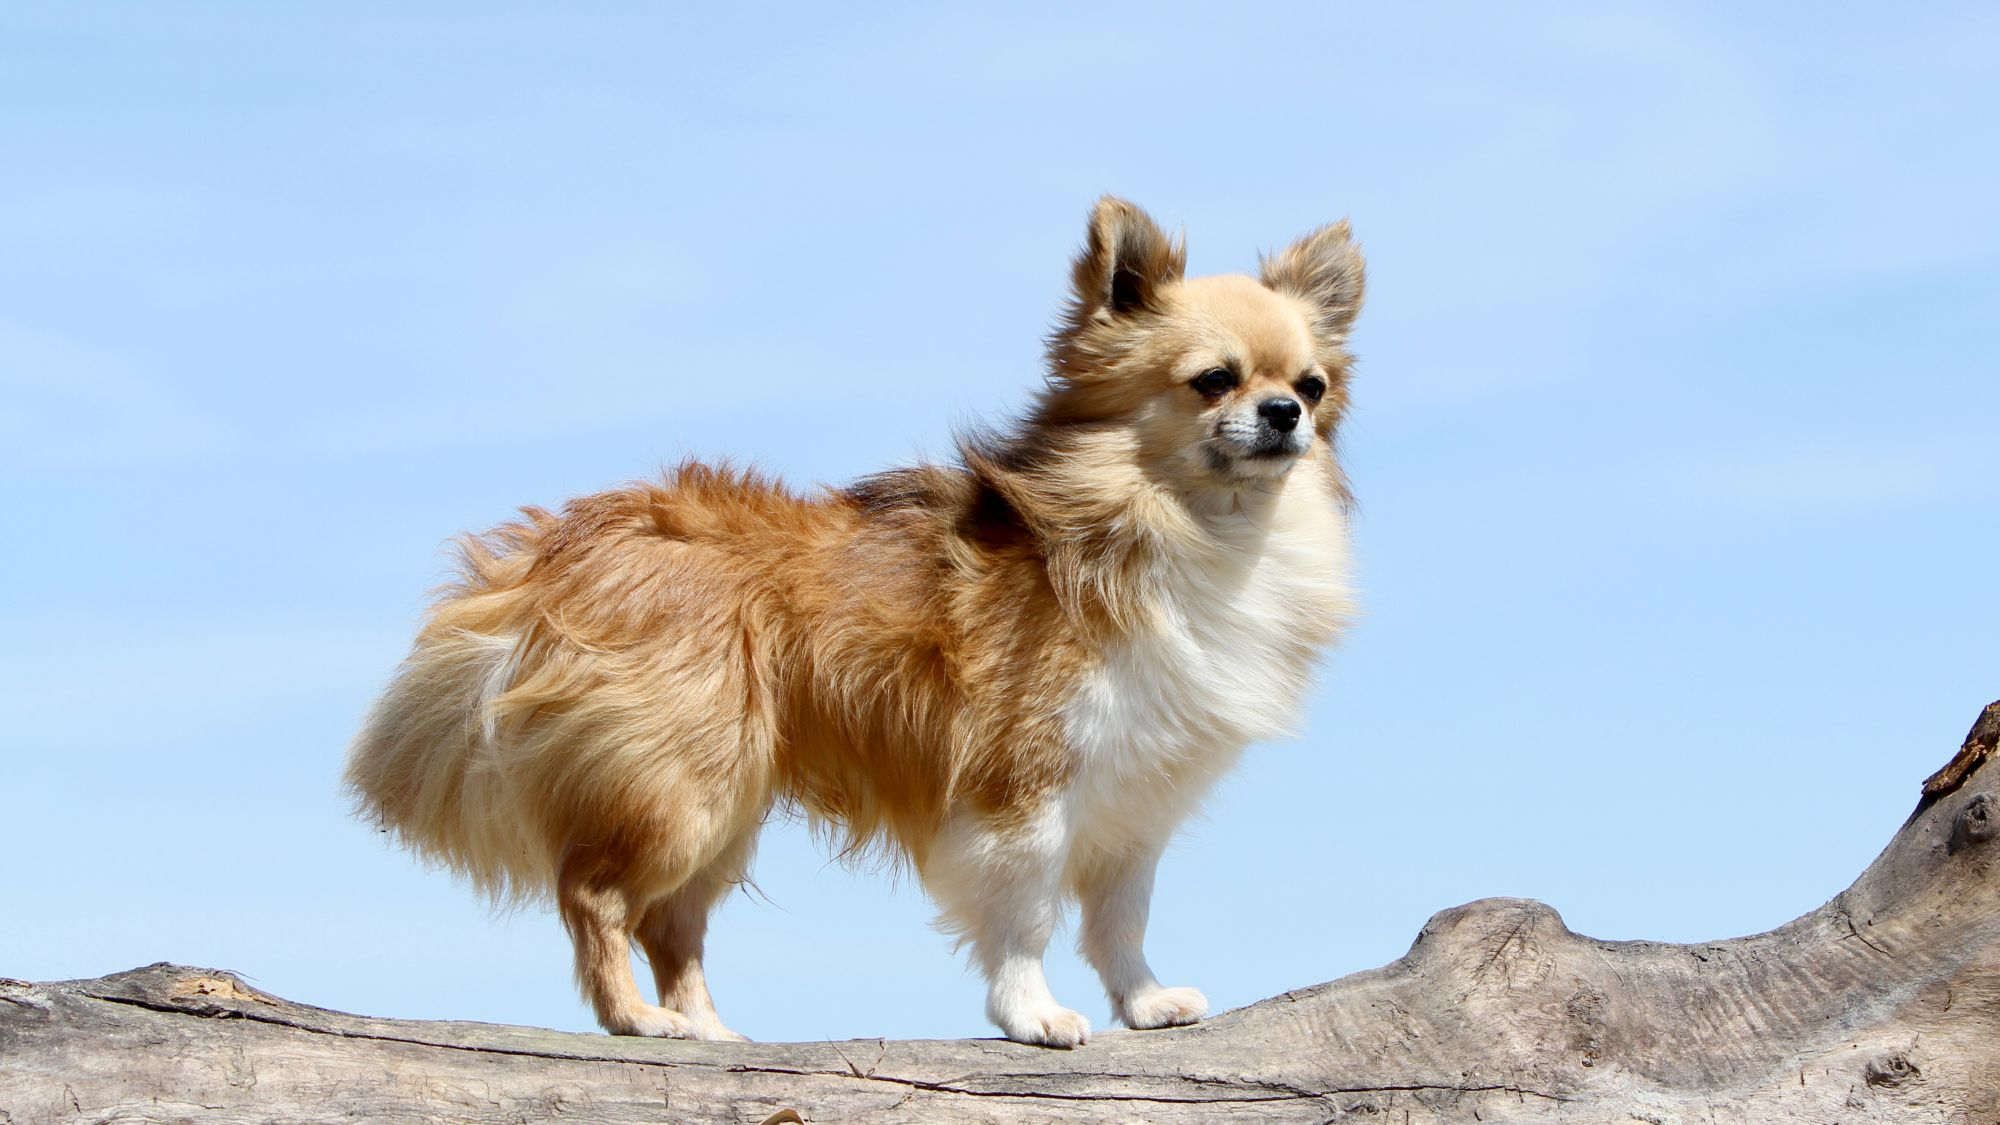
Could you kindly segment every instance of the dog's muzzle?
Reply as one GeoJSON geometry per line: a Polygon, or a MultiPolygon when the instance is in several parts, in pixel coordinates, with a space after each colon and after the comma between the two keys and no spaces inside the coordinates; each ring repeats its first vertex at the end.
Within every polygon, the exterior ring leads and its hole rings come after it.
{"type": "Polygon", "coordinates": [[[1267,476],[1281,473],[1310,446],[1311,429],[1299,427],[1305,411],[1297,400],[1288,396],[1273,396],[1257,403],[1253,409],[1238,408],[1217,425],[1208,452],[1211,465],[1216,471],[1237,475],[1267,476]]]}

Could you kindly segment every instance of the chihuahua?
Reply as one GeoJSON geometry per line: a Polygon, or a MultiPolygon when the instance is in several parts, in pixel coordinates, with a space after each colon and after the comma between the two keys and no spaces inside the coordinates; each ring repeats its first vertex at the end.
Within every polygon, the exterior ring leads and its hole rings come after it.
{"type": "Polygon", "coordinates": [[[1349,617],[1345,482],[1333,444],[1349,395],[1348,337],[1362,300],[1365,269],[1344,221],[1261,260],[1259,274],[1185,278],[1185,247],[1134,205],[1108,196],[1094,207],[1062,319],[1049,339],[1046,389],[1011,428],[961,436],[956,461],[894,469],[842,487],[801,494],[753,472],[688,462],[653,481],[586,496],[462,541],[462,576],[444,591],[353,745],[345,778],[365,815],[498,900],[552,900],[574,944],[577,979],[603,1027],[615,1034],[739,1040],[717,1017],[701,968],[708,915],[747,874],[760,829],[774,809],[796,810],[833,834],[846,854],[882,854],[913,869],[988,981],[987,1015],[1012,1040],[1061,1048],[1086,1042],[1087,1019],[1056,1001],[1044,977],[1043,954],[1067,901],[1081,904],[1080,950],[1101,976],[1116,1020],[1138,1030],[1190,1024],[1207,1014],[1200,991],[1160,985],[1142,950],[1156,865],[1172,834],[1249,743],[1284,733],[1295,720],[1316,659],[1349,617]],[[635,940],[656,977],[658,1005],[641,998],[627,958],[635,940]]]}

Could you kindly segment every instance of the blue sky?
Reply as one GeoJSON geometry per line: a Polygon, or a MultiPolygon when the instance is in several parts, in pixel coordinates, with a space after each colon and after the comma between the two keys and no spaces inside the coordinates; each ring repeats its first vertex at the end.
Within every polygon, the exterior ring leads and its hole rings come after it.
{"type": "MultiPolygon", "coordinates": [[[[1579,931],[1607,938],[1712,939],[1776,926],[1841,890],[1888,838],[2000,681],[2000,519],[2000,143],[2000,12],[1948,2],[1898,10],[1848,5],[1113,7],[770,7],[682,14],[641,5],[16,5],[0,26],[0,475],[14,529],[0,555],[6,814],[0,976],[89,977],[161,959],[232,968],[280,994],[349,1011],[588,1028],[558,926],[537,911],[494,918],[466,890],[381,845],[335,790],[343,743],[405,645],[454,533],[641,475],[686,453],[751,459],[799,483],[840,480],[946,445],[950,427],[1023,402],[1091,199],[1114,190],[1188,233],[1194,272],[1234,271],[1317,224],[1349,215],[1372,260],[1348,450],[1366,615],[1328,665],[1301,739],[1256,749],[1167,857],[1154,910],[1154,963],[1228,1007],[1396,958],[1432,911],[1489,894],[1544,898],[1579,931]]],[[[979,983],[933,931],[916,887],[835,866],[793,825],[767,834],[756,895],[732,898],[714,929],[709,976],[731,1025],[765,1039],[986,1034],[979,983]]],[[[1103,1025],[1105,1002],[1062,938],[1050,963],[1058,994],[1103,1025]]]]}

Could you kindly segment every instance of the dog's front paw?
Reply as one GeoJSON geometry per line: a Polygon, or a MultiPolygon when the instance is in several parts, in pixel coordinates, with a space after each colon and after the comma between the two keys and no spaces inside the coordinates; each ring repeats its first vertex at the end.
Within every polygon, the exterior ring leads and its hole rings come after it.
{"type": "Polygon", "coordinates": [[[1208,1002],[1200,991],[1187,987],[1169,988],[1156,988],[1127,997],[1117,1005],[1117,1016],[1127,1027],[1144,1030],[1186,1025],[1197,1022],[1207,1014],[1208,1002]]]}
{"type": "Polygon", "coordinates": [[[1090,1032],[1088,1020],[1079,1013],[1059,1006],[1050,1006],[1001,1016],[995,1018],[1009,1039],[1025,1044],[1067,1049],[1082,1045],[1087,1042],[1090,1032]]]}
{"type": "Polygon", "coordinates": [[[733,1031],[717,1022],[701,1023],[696,1024],[694,1037],[705,1041],[724,1042],[739,1042],[744,1043],[753,1042],[748,1037],[733,1031]]]}
{"type": "Polygon", "coordinates": [[[679,1012],[664,1007],[642,1006],[605,1021],[606,1030],[613,1035],[643,1036],[680,1039],[700,1038],[693,1023],[679,1012]]]}

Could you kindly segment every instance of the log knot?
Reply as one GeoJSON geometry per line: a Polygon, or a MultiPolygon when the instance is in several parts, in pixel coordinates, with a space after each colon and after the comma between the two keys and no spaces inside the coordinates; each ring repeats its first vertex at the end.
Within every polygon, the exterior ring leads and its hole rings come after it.
{"type": "Polygon", "coordinates": [[[1580,988],[1564,1005],[1569,1028],[1569,1044],[1580,1065],[1586,1068],[1595,1067],[1602,1054],[1606,1004],[1604,996],[1589,988],[1580,988]]]}
{"type": "Polygon", "coordinates": [[[1427,922],[1411,951],[1413,960],[1436,981],[1445,982],[1464,999],[1476,995],[1499,997],[1540,986],[1548,979],[1555,962],[1555,948],[1573,938],[1558,912],[1540,901],[1509,898],[1489,898],[1441,911],[1427,922]]]}
{"type": "Polygon", "coordinates": [[[1872,1087],[1896,1088],[1921,1079],[1921,1070],[1902,1052],[1890,1052],[1872,1059],[1864,1065],[1864,1077],[1866,1084],[1872,1087]]]}
{"type": "Polygon", "coordinates": [[[1991,840],[2000,826],[2000,812],[1990,794],[1980,793],[1971,798],[1954,819],[1947,847],[1948,852],[1954,854],[1968,847],[1991,840]]]}

